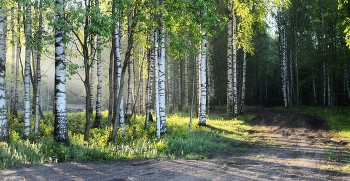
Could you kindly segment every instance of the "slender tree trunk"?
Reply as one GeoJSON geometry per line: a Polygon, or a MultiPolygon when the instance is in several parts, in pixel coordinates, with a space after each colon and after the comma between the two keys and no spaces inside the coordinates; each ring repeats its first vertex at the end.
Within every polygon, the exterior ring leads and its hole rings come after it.
{"type": "Polygon", "coordinates": [[[240,114],[243,114],[244,105],[245,101],[245,95],[246,79],[246,51],[244,48],[243,53],[243,65],[242,80],[241,101],[240,114]]]}
{"type": "Polygon", "coordinates": [[[182,61],[179,61],[178,64],[178,86],[177,86],[179,91],[178,92],[178,111],[182,112],[183,102],[183,98],[182,83],[183,82],[182,79],[182,71],[183,67],[182,65],[182,61]]]}
{"type": "Polygon", "coordinates": [[[38,34],[37,39],[39,42],[37,46],[37,50],[36,71],[36,88],[35,111],[35,121],[34,132],[36,136],[38,134],[39,124],[40,105],[40,98],[41,80],[41,66],[40,68],[41,61],[42,43],[41,44],[42,38],[43,19],[42,10],[42,0],[40,0],[39,11],[39,21],[38,34]]]}
{"type": "MultiPolygon", "coordinates": [[[[96,114],[95,118],[94,127],[100,127],[101,121],[101,113],[102,95],[102,78],[101,55],[101,49],[100,51],[101,45],[100,38],[101,37],[97,36],[97,58],[96,62],[97,70],[97,87],[96,104],[96,114]]],[[[96,1],[97,4],[100,2],[96,1]]]]}
{"type": "Polygon", "coordinates": [[[287,88],[287,73],[286,54],[286,50],[285,45],[286,47],[285,36],[285,32],[284,18],[285,20],[284,13],[284,9],[282,8],[278,13],[278,23],[279,41],[279,48],[280,64],[281,74],[282,90],[284,103],[284,107],[288,107],[287,88]]]}
{"type": "Polygon", "coordinates": [[[133,83],[134,79],[134,65],[132,60],[130,59],[129,63],[128,72],[128,88],[127,101],[126,110],[126,114],[125,116],[127,120],[131,118],[129,117],[132,115],[133,101],[134,103],[133,96],[133,92],[134,88],[135,88],[133,83]]]}
{"type": "Polygon", "coordinates": [[[55,3],[57,9],[55,22],[56,20],[55,39],[55,101],[54,110],[55,114],[54,129],[54,137],[55,141],[60,142],[68,142],[67,118],[66,113],[66,80],[65,57],[65,45],[63,40],[64,32],[62,27],[64,24],[64,11],[63,6],[64,0],[56,0],[55,3]]]}
{"type": "Polygon", "coordinates": [[[201,82],[200,78],[201,78],[200,72],[201,56],[201,46],[199,46],[198,49],[198,53],[196,57],[196,65],[195,63],[196,69],[196,73],[195,71],[196,75],[196,115],[199,119],[200,113],[200,108],[201,92],[201,88],[200,84],[201,82]]]}
{"type": "MultiPolygon", "coordinates": [[[[115,73],[115,105],[114,112],[115,110],[114,121],[114,126],[116,130],[118,125],[119,124],[122,130],[122,135],[126,134],[125,133],[124,120],[124,107],[123,90],[120,85],[121,82],[124,82],[122,78],[122,72],[121,55],[121,51],[120,53],[121,47],[120,36],[119,25],[117,25],[115,29],[115,36],[114,34],[115,40],[115,61],[114,65],[115,73]],[[120,102],[120,104],[117,103],[120,102]]],[[[115,138],[115,133],[114,136],[115,138]]]]}
{"type": "Polygon", "coordinates": [[[171,89],[175,88],[175,87],[173,83],[174,78],[172,76],[172,72],[171,74],[172,70],[170,64],[170,59],[168,59],[167,70],[167,85],[168,85],[170,86],[167,86],[167,90],[168,94],[167,93],[168,101],[167,100],[168,109],[169,113],[172,113],[173,111],[173,95],[172,97],[173,90],[171,89]]]}
{"type": "Polygon", "coordinates": [[[15,20],[14,22],[15,16],[14,11],[14,7],[12,7],[11,10],[11,22],[10,20],[11,28],[11,37],[12,41],[11,43],[12,53],[11,60],[12,58],[11,65],[11,70],[10,74],[11,78],[10,83],[11,81],[11,90],[10,97],[11,95],[10,106],[10,114],[12,114],[12,116],[15,116],[11,113],[13,113],[15,108],[14,106],[15,102],[15,86],[16,82],[15,81],[16,77],[15,73],[16,65],[16,54],[15,37],[15,20]]]}
{"type": "Polygon", "coordinates": [[[160,41],[161,45],[159,63],[159,103],[160,123],[160,133],[165,135],[166,131],[166,86],[166,82],[165,69],[166,65],[165,64],[166,60],[165,58],[166,54],[165,43],[165,32],[163,27],[164,21],[163,19],[162,21],[162,25],[160,31],[160,37],[161,35],[160,41]]]}
{"type": "Polygon", "coordinates": [[[326,101],[327,93],[326,95],[327,89],[327,85],[326,81],[327,83],[326,74],[326,70],[325,63],[323,63],[322,67],[323,65],[323,104],[324,108],[326,105],[326,101]]]}
{"type": "Polygon", "coordinates": [[[30,49],[31,39],[31,2],[28,2],[26,6],[26,24],[25,31],[26,41],[25,60],[25,73],[24,82],[25,98],[25,102],[24,107],[25,111],[24,116],[24,138],[28,138],[30,133],[30,84],[30,59],[31,53],[30,49]]]}
{"type": "Polygon", "coordinates": [[[7,117],[6,96],[6,88],[5,90],[6,84],[5,78],[6,72],[6,51],[7,23],[7,19],[6,14],[7,12],[6,7],[0,6],[0,141],[4,141],[8,140],[8,121],[7,117]]]}
{"type": "Polygon", "coordinates": [[[189,94],[188,95],[189,91],[188,93],[189,89],[189,84],[188,69],[188,63],[189,59],[188,61],[189,57],[187,55],[185,58],[185,66],[184,64],[185,68],[184,77],[185,82],[184,89],[185,89],[184,92],[185,96],[184,98],[185,106],[185,110],[187,114],[189,112],[188,108],[189,102],[188,98],[189,94]]]}
{"type": "Polygon", "coordinates": [[[233,90],[233,60],[232,56],[233,50],[233,29],[236,27],[233,27],[233,6],[231,2],[229,2],[228,8],[229,12],[228,17],[228,31],[227,58],[227,114],[232,116],[234,107],[233,90]]]}
{"type": "MultiPolygon", "coordinates": [[[[148,68],[148,75],[146,91],[147,95],[146,99],[146,111],[145,128],[148,129],[149,127],[149,123],[151,116],[152,99],[153,81],[154,72],[155,66],[154,64],[155,56],[157,56],[153,47],[154,37],[152,33],[150,36],[150,42],[151,48],[149,49],[148,68]]],[[[157,67],[157,64],[156,65],[157,67]]]]}
{"type": "MultiPolygon", "coordinates": [[[[18,117],[18,108],[19,90],[18,91],[19,83],[19,67],[21,56],[21,45],[20,36],[17,36],[16,55],[16,67],[15,76],[16,74],[15,83],[15,89],[14,108],[12,113],[11,114],[16,117],[18,117]]],[[[17,26],[18,24],[17,30],[17,34],[20,34],[21,32],[21,27],[19,26],[21,23],[20,16],[21,18],[20,13],[18,13],[17,18],[17,26]]],[[[22,10],[21,9],[20,3],[18,3],[18,11],[22,10]]]]}
{"type": "MultiPolygon", "coordinates": [[[[109,73],[109,95],[108,114],[108,124],[107,122],[108,127],[110,127],[112,123],[113,118],[113,114],[115,99],[115,83],[112,81],[115,79],[114,76],[114,61],[116,45],[116,42],[114,34],[116,32],[113,32],[112,35],[112,47],[110,52],[109,73]]],[[[115,19],[116,19],[116,12],[115,3],[113,3],[112,12],[112,18],[115,19]]]]}
{"type": "Polygon", "coordinates": [[[207,42],[206,38],[204,37],[202,40],[202,45],[201,51],[202,49],[201,58],[200,70],[201,80],[201,91],[200,112],[199,121],[198,125],[206,125],[206,107],[207,99],[207,84],[206,82],[207,78],[206,60],[207,42]]]}
{"type": "Polygon", "coordinates": [[[159,70],[158,72],[159,66],[159,62],[158,64],[159,58],[159,53],[158,44],[159,38],[158,33],[159,32],[155,31],[155,36],[154,34],[155,42],[154,40],[155,46],[155,56],[154,60],[155,60],[154,64],[155,70],[154,68],[155,75],[154,80],[155,78],[155,101],[156,123],[156,134],[157,138],[160,138],[161,132],[161,125],[160,114],[159,97],[159,70]]]}
{"type": "Polygon", "coordinates": [[[233,12],[232,27],[233,32],[232,35],[232,42],[233,40],[232,48],[233,54],[232,52],[233,66],[233,100],[234,114],[237,119],[238,117],[238,101],[237,76],[237,47],[235,41],[236,43],[236,38],[237,34],[236,29],[236,12],[235,8],[233,12]]]}

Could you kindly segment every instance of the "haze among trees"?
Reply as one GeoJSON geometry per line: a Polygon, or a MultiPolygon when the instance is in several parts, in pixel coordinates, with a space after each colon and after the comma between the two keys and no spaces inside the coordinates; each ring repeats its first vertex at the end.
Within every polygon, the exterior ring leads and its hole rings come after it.
{"type": "Polygon", "coordinates": [[[167,132],[166,114],[178,111],[191,112],[191,122],[193,115],[199,119],[192,124],[206,126],[206,117],[217,107],[225,107],[226,114],[236,118],[243,114],[245,105],[262,106],[317,106],[328,107],[332,115],[337,108],[350,105],[349,67],[350,24],[348,20],[350,9],[348,1],[339,1],[321,0],[315,1],[287,0],[245,0],[241,1],[231,0],[176,0],[58,0],[52,1],[40,0],[24,1],[5,0],[0,2],[0,141],[8,140],[8,116],[23,118],[24,135],[20,135],[26,139],[32,134],[30,118],[35,118],[34,135],[38,134],[38,128],[46,113],[52,111],[54,115],[54,139],[59,142],[69,142],[66,116],[68,111],[85,111],[85,121],[84,140],[88,142],[91,128],[101,128],[101,111],[108,110],[109,141],[117,144],[117,137],[125,137],[125,127],[135,115],[145,115],[144,128],[150,130],[150,121],[156,121],[156,137],[159,138],[167,132]]]}

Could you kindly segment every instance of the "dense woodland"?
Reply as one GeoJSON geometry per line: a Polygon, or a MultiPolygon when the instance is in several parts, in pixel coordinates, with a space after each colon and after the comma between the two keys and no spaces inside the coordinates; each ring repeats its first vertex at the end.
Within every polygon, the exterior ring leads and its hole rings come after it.
{"type": "Polygon", "coordinates": [[[206,125],[206,115],[217,107],[226,107],[226,113],[234,118],[244,113],[244,105],[279,106],[289,107],[307,105],[329,107],[330,113],[334,115],[334,110],[348,105],[350,100],[349,67],[350,24],[349,20],[350,6],[348,1],[319,0],[315,1],[295,0],[156,0],[53,0],[5,0],[0,3],[0,140],[8,140],[8,116],[23,117],[25,139],[33,131],[37,134],[40,120],[45,118],[44,110],[54,111],[55,119],[54,137],[56,141],[65,142],[68,136],[66,115],[68,110],[77,110],[77,106],[71,108],[66,104],[84,104],[85,114],[85,129],[84,140],[89,140],[89,132],[92,127],[100,127],[101,110],[108,110],[108,126],[113,128],[109,140],[114,144],[117,134],[125,135],[125,123],[136,114],[146,115],[144,126],[148,130],[150,121],[155,120],[157,138],[167,131],[166,114],[176,111],[187,111],[198,117],[198,125],[206,125]],[[30,117],[35,119],[34,130],[30,130],[30,117]]]}

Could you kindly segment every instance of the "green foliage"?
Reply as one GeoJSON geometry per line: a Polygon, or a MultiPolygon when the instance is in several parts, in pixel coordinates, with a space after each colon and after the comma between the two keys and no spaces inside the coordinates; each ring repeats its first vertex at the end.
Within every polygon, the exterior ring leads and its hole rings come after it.
{"type": "Polygon", "coordinates": [[[175,113],[167,118],[168,128],[168,132],[160,139],[156,138],[155,122],[151,122],[149,131],[144,129],[144,116],[136,116],[136,118],[132,118],[126,126],[126,134],[122,138],[119,130],[116,145],[109,144],[109,140],[111,133],[111,128],[106,127],[107,119],[107,111],[102,112],[101,129],[93,128],[90,132],[90,139],[84,142],[84,136],[85,116],[84,112],[78,113],[71,113],[67,114],[69,134],[69,144],[55,142],[53,138],[53,125],[54,117],[52,113],[46,114],[46,120],[41,120],[38,135],[32,135],[26,140],[22,140],[21,135],[23,135],[23,124],[20,119],[14,118],[9,118],[10,128],[10,137],[9,141],[0,143],[0,159],[4,161],[0,164],[0,168],[5,168],[20,164],[40,164],[48,162],[89,161],[115,161],[120,159],[133,158],[175,158],[198,159],[211,157],[216,155],[229,154],[241,154],[248,150],[242,143],[251,140],[248,135],[248,131],[252,129],[244,120],[252,119],[248,114],[243,120],[231,119],[226,119],[219,116],[207,117],[208,127],[194,127],[191,133],[188,127],[189,119],[188,114],[175,113]]]}

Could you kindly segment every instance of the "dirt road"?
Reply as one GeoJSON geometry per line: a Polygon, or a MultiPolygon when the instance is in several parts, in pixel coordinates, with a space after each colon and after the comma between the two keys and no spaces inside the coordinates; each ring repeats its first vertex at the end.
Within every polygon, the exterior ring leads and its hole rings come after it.
{"type": "Polygon", "coordinates": [[[119,162],[109,163],[92,162],[86,163],[58,163],[38,165],[26,165],[0,170],[0,180],[112,180],[116,181],[129,180],[143,180],[147,181],[164,180],[245,180],[313,180],[318,181],[339,180],[350,181],[350,148],[347,140],[342,140],[338,138],[323,125],[323,120],[314,117],[262,108],[251,110],[248,113],[257,115],[256,124],[251,134],[257,141],[252,147],[252,151],[241,156],[227,156],[210,159],[196,160],[185,160],[181,159],[175,160],[145,160],[141,159],[127,160],[123,160],[119,162]]]}

